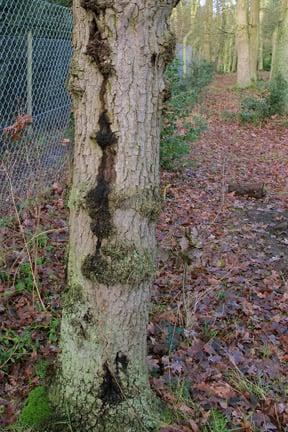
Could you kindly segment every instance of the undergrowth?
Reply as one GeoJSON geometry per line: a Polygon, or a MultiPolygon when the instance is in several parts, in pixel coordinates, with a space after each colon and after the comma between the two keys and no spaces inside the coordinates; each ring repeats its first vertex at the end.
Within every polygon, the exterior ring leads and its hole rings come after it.
{"type": "Polygon", "coordinates": [[[282,75],[278,75],[275,79],[271,81],[269,85],[268,91],[265,96],[259,97],[248,97],[243,100],[241,105],[241,109],[239,113],[239,118],[240,122],[245,123],[261,124],[261,122],[270,117],[274,115],[280,115],[284,114],[287,110],[288,90],[288,85],[287,81],[283,79],[282,75]]]}
{"type": "Polygon", "coordinates": [[[166,75],[166,79],[171,91],[171,97],[165,105],[164,114],[163,126],[161,134],[160,157],[161,166],[165,169],[171,170],[179,168],[183,163],[183,159],[189,152],[189,142],[197,139],[206,126],[205,122],[200,118],[194,118],[192,122],[187,118],[196,102],[200,92],[213,78],[213,66],[206,62],[195,61],[190,65],[186,78],[181,78],[179,75],[180,61],[177,59],[167,67],[166,75]],[[177,129],[177,121],[184,118],[181,135],[177,129]]]}
{"type": "Polygon", "coordinates": [[[208,425],[205,427],[204,432],[229,432],[230,430],[227,425],[228,425],[228,421],[224,415],[220,412],[216,410],[212,410],[209,418],[208,425]]]}

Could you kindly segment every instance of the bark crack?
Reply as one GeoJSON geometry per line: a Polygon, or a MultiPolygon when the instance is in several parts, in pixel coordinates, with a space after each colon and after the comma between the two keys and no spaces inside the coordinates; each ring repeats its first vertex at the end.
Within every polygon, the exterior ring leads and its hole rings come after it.
{"type": "Polygon", "coordinates": [[[82,0],[81,5],[85,10],[92,12],[93,16],[90,26],[89,40],[86,49],[86,54],[90,56],[96,65],[103,78],[99,97],[101,106],[98,123],[99,129],[94,138],[102,151],[102,156],[96,180],[96,186],[88,192],[85,198],[86,206],[89,215],[92,221],[90,226],[93,233],[97,238],[97,244],[95,254],[96,261],[100,256],[102,240],[108,238],[113,232],[112,214],[109,208],[109,198],[116,175],[115,164],[117,137],[112,130],[106,100],[107,87],[109,79],[114,71],[111,60],[112,54],[108,41],[101,32],[99,22],[101,19],[105,20],[105,11],[111,2],[96,0],[82,0]]]}

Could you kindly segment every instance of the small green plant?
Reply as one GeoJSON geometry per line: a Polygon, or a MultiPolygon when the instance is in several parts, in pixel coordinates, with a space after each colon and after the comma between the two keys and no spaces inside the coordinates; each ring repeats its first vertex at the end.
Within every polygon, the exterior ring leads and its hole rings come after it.
{"type": "Polygon", "coordinates": [[[10,226],[14,221],[14,217],[12,216],[4,216],[0,218],[0,228],[5,228],[10,226]]]}
{"type": "Polygon", "coordinates": [[[266,99],[257,98],[253,97],[248,97],[243,100],[241,105],[240,120],[243,123],[252,123],[257,124],[264,120],[265,118],[269,117],[269,107],[267,103],[266,99]]]}
{"type": "Polygon", "coordinates": [[[169,170],[177,169],[184,165],[184,158],[189,152],[189,143],[197,139],[202,131],[207,127],[202,118],[194,118],[194,121],[184,121],[183,130],[180,135],[177,129],[177,120],[181,118],[185,119],[189,114],[196,103],[202,88],[210,82],[213,76],[213,67],[209,63],[197,61],[191,64],[186,78],[181,78],[179,72],[181,65],[177,58],[167,69],[166,74],[166,80],[171,90],[171,97],[165,105],[163,126],[161,134],[160,161],[162,167],[169,170]]]}
{"type": "Polygon", "coordinates": [[[19,334],[14,330],[10,329],[5,329],[1,330],[0,335],[0,363],[4,369],[9,363],[14,362],[20,359],[27,354],[32,352],[33,350],[37,349],[36,342],[32,340],[32,327],[27,327],[24,331],[19,334]]]}
{"type": "Polygon", "coordinates": [[[237,120],[237,113],[226,110],[224,110],[223,112],[222,110],[221,117],[223,121],[228,123],[231,122],[235,121],[236,118],[237,120]]]}
{"type": "Polygon", "coordinates": [[[223,302],[226,300],[227,296],[226,292],[222,290],[217,293],[217,297],[218,301],[223,302]]]}
{"type": "Polygon", "coordinates": [[[209,418],[208,425],[205,427],[204,432],[228,432],[231,430],[229,429],[228,428],[228,421],[224,415],[220,412],[216,410],[212,410],[209,418]]]}
{"type": "Polygon", "coordinates": [[[45,379],[47,375],[47,371],[49,364],[46,360],[41,360],[36,364],[35,371],[37,376],[42,380],[44,380],[45,379]]]}
{"type": "Polygon", "coordinates": [[[60,321],[59,319],[54,317],[51,321],[49,330],[48,339],[50,343],[55,343],[58,341],[59,335],[59,331],[60,321]]]}
{"type": "Polygon", "coordinates": [[[22,292],[26,290],[31,291],[33,290],[34,282],[31,268],[30,263],[26,262],[21,264],[19,268],[19,272],[16,280],[15,287],[18,292],[22,292]]]}
{"type": "Polygon", "coordinates": [[[269,93],[266,99],[266,101],[269,107],[270,112],[268,113],[271,115],[279,114],[279,115],[283,114],[287,110],[288,98],[288,83],[279,73],[275,79],[271,81],[269,88],[269,93]]]}
{"type": "Polygon", "coordinates": [[[242,123],[251,123],[258,124],[270,117],[276,114],[280,115],[284,114],[287,110],[288,102],[288,83],[283,79],[281,75],[279,75],[271,81],[269,86],[268,93],[263,97],[250,97],[246,98],[242,101],[241,108],[239,115],[239,118],[242,123]]]}
{"type": "Polygon", "coordinates": [[[46,248],[49,239],[47,233],[40,233],[35,239],[35,244],[40,248],[46,248]]]}
{"type": "Polygon", "coordinates": [[[271,350],[269,345],[265,344],[264,343],[263,347],[262,347],[260,352],[262,357],[266,359],[269,358],[271,358],[273,354],[271,350]]]}
{"type": "Polygon", "coordinates": [[[218,332],[218,331],[210,326],[209,322],[205,321],[203,325],[203,327],[202,331],[203,337],[205,341],[209,341],[217,336],[218,332]]]}
{"type": "Polygon", "coordinates": [[[0,281],[3,282],[7,282],[9,279],[9,273],[5,271],[0,271],[0,281]]]}

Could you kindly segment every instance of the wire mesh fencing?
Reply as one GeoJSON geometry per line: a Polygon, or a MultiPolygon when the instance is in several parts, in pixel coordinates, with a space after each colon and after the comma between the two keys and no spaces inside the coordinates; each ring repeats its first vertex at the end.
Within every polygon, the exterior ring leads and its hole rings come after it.
{"type": "Polygon", "coordinates": [[[69,143],[71,124],[70,119],[71,103],[67,88],[67,80],[72,52],[71,40],[72,28],[72,18],[69,8],[51,4],[44,0],[0,0],[0,214],[11,207],[11,191],[17,199],[22,200],[39,192],[66,172],[70,144],[69,143]]]}

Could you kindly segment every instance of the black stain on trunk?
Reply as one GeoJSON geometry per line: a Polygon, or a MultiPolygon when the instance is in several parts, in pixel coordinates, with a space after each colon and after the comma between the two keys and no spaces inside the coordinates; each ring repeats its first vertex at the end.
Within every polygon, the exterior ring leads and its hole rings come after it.
{"type": "Polygon", "coordinates": [[[125,399],[124,391],[121,383],[123,378],[121,378],[121,373],[125,373],[127,376],[127,372],[129,361],[126,355],[120,352],[118,352],[115,359],[115,373],[111,371],[106,361],[103,367],[104,374],[103,379],[100,389],[100,398],[103,404],[103,407],[107,405],[115,405],[119,403],[125,399]]]}
{"type": "Polygon", "coordinates": [[[97,0],[82,0],[81,6],[94,13],[94,17],[90,25],[90,29],[89,40],[86,48],[86,52],[96,64],[103,78],[99,96],[101,104],[101,111],[98,122],[98,130],[94,138],[102,151],[102,155],[98,171],[95,187],[88,192],[85,199],[88,212],[91,219],[91,230],[97,238],[97,244],[95,254],[87,256],[82,265],[82,273],[90,280],[93,269],[101,259],[101,248],[103,239],[109,238],[113,232],[112,214],[109,208],[109,196],[116,178],[115,165],[117,138],[116,134],[112,131],[112,127],[107,106],[106,95],[108,82],[114,71],[111,58],[112,58],[111,51],[108,41],[101,32],[100,21],[105,18],[104,14],[109,2],[97,0]]]}
{"type": "Polygon", "coordinates": [[[112,131],[108,116],[106,112],[104,112],[100,115],[99,122],[99,130],[96,135],[97,144],[101,147],[103,153],[97,177],[96,187],[90,190],[86,196],[86,205],[90,216],[92,220],[91,225],[91,230],[100,242],[105,238],[109,237],[113,230],[111,219],[111,213],[109,207],[109,195],[111,191],[111,185],[115,180],[115,175],[114,162],[116,154],[116,150],[114,146],[117,142],[117,137],[112,131]]]}
{"type": "Polygon", "coordinates": [[[94,18],[91,23],[90,26],[89,40],[86,49],[86,54],[92,57],[92,58],[96,63],[98,67],[104,78],[108,77],[113,71],[113,67],[111,61],[111,52],[110,47],[107,40],[103,38],[98,26],[96,19],[94,18]]]}
{"type": "Polygon", "coordinates": [[[112,4],[113,4],[111,0],[81,0],[80,4],[82,8],[83,8],[88,11],[90,10],[91,11],[98,15],[103,11],[104,12],[107,8],[112,6],[112,4]]]}

